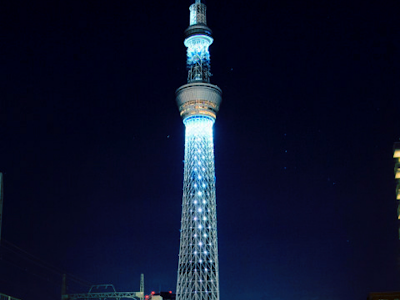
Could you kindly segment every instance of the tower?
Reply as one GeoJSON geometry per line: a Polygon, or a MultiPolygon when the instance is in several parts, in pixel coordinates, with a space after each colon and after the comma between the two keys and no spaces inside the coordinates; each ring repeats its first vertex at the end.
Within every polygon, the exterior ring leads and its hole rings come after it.
{"type": "Polygon", "coordinates": [[[176,90],[176,100],[185,128],[184,174],[182,208],[179,258],[178,270],[177,289],[176,295],[177,300],[219,300],[219,281],[217,229],[215,180],[213,135],[213,126],[221,101],[222,90],[214,85],[210,84],[210,60],[209,47],[213,41],[211,29],[207,27],[206,16],[206,6],[198,0],[190,6],[190,25],[185,31],[185,37],[184,44],[187,48],[187,65],[188,75],[186,84],[176,90]]]}

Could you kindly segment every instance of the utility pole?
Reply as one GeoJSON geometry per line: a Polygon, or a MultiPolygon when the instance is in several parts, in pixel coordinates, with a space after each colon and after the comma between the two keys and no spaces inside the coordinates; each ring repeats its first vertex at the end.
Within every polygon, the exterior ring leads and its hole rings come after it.
{"type": "Polygon", "coordinates": [[[61,295],[61,300],[63,300],[67,298],[66,293],[67,295],[67,291],[66,282],[67,284],[66,274],[63,274],[62,280],[61,295]]]}
{"type": "Polygon", "coordinates": [[[141,292],[140,300],[143,300],[144,298],[144,275],[142,272],[140,280],[140,294],[141,292]]]}

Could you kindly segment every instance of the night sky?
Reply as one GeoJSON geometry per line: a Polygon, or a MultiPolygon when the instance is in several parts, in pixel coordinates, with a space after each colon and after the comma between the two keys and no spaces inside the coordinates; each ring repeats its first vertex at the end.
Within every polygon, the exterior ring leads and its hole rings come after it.
{"type": "MultiPolygon", "coordinates": [[[[221,299],[322,300],[365,300],[369,292],[400,290],[400,262],[392,152],[393,143],[400,138],[400,42],[399,2],[395,0],[375,1],[310,1],[282,0],[264,1],[208,0],[207,16],[215,41],[211,47],[212,83],[223,89],[223,101],[214,128],[219,246],[221,299]]],[[[186,49],[183,44],[183,32],[189,25],[189,1],[13,0],[0,3],[0,170],[4,175],[4,198],[0,268],[0,291],[25,300],[59,299],[63,271],[86,281],[88,285],[79,284],[70,277],[68,293],[87,292],[90,284],[113,283],[118,291],[138,291],[140,274],[145,273],[145,292],[176,290],[183,173],[184,127],[175,102],[175,90],[186,82],[186,49]]]]}

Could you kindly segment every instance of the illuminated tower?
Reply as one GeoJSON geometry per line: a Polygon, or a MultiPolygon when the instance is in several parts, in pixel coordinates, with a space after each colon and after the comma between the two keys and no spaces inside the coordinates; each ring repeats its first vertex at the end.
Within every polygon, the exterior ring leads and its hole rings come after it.
{"type": "Polygon", "coordinates": [[[185,153],[181,229],[177,287],[177,300],[219,300],[219,280],[217,234],[215,178],[213,140],[213,126],[221,101],[222,90],[214,85],[210,84],[210,60],[209,47],[213,41],[210,28],[207,27],[206,18],[206,6],[199,0],[190,6],[190,26],[186,29],[184,44],[187,48],[187,55],[188,83],[177,89],[176,94],[177,104],[186,129],[185,134],[185,153]]]}

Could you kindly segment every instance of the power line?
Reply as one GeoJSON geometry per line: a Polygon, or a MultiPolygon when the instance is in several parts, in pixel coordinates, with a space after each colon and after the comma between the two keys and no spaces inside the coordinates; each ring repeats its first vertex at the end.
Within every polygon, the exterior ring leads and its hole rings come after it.
{"type": "Polygon", "coordinates": [[[91,282],[84,280],[76,276],[66,272],[65,271],[46,262],[12,243],[4,239],[0,245],[1,247],[10,251],[22,258],[48,271],[61,276],[65,273],[70,281],[71,280],[79,284],[84,286],[89,287],[93,285],[91,282]]]}

